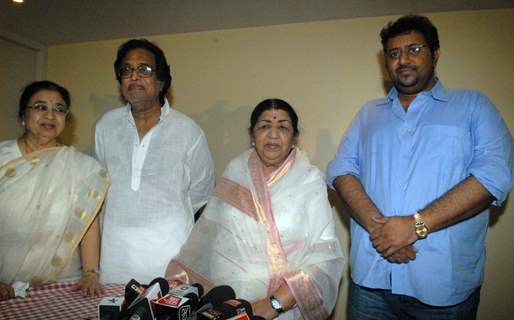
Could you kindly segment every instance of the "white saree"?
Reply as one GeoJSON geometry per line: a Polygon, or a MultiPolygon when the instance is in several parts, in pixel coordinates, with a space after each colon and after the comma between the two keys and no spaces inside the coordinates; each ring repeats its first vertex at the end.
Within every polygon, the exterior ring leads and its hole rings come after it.
{"type": "MultiPolygon", "coordinates": [[[[74,148],[62,146],[35,152],[6,161],[0,161],[0,281],[9,284],[15,281],[22,281],[37,285],[54,282],[67,275],[72,274],[80,276],[80,262],[76,249],[86,231],[98,213],[106,193],[109,183],[106,172],[96,160],[79,152],[74,148]]],[[[7,153],[17,147],[14,140],[1,143],[0,153],[7,153]]],[[[1,159],[6,154],[0,154],[1,159]]]]}
{"type": "Polygon", "coordinates": [[[285,281],[295,297],[296,307],[280,315],[279,319],[327,319],[336,303],[343,265],[343,257],[339,241],[336,237],[331,207],[327,199],[326,186],[319,170],[311,165],[306,155],[296,148],[281,167],[268,177],[264,177],[258,155],[251,149],[232,161],[218,181],[213,194],[192,233],[179,255],[170,262],[166,274],[167,278],[180,278],[185,281],[202,283],[207,290],[217,285],[230,285],[238,297],[252,302],[269,296],[285,281]]]}

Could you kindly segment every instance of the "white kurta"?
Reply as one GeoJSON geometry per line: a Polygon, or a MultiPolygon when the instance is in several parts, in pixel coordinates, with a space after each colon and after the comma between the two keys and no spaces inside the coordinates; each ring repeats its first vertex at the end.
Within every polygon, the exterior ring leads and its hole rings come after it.
{"type": "Polygon", "coordinates": [[[101,281],[107,283],[124,283],[133,278],[143,283],[147,283],[157,276],[163,276],[168,261],[177,254],[189,235],[194,223],[194,213],[206,203],[214,183],[213,164],[204,133],[190,118],[170,108],[167,99],[162,108],[160,122],[149,131],[150,139],[139,139],[129,105],[107,112],[97,124],[95,134],[95,150],[97,158],[108,170],[112,183],[106,200],[102,222],[101,281]]]}

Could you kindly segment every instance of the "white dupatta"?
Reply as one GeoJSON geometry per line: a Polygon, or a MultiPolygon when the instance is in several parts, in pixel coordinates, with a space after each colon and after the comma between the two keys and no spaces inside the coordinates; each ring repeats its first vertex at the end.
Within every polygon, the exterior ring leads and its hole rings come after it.
{"type": "Polygon", "coordinates": [[[80,241],[99,211],[109,185],[107,174],[96,160],[77,151],[72,147],[57,147],[34,152],[8,162],[0,167],[0,281],[7,283],[18,281],[30,282],[34,286],[56,281],[68,265],[80,241]]]}
{"type": "Polygon", "coordinates": [[[230,285],[235,291],[238,298],[253,301],[268,297],[283,283],[287,283],[297,301],[297,306],[281,315],[279,319],[326,319],[335,305],[343,264],[343,258],[339,242],[336,237],[331,208],[327,199],[326,186],[319,170],[311,165],[306,155],[296,148],[281,167],[266,179],[263,175],[259,158],[253,149],[244,153],[230,163],[217,183],[214,193],[190,237],[178,256],[170,262],[166,275],[170,278],[181,278],[189,282],[200,282],[208,289],[218,285],[230,285]]]}

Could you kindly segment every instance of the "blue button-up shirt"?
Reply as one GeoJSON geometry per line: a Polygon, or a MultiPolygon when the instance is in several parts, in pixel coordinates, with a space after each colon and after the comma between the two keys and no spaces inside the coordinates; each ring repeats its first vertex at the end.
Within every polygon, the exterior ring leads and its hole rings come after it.
{"type": "MultiPolygon", "coordinates": [[[[406,112],[401,106],[396,89],[392,89],[386,98],[368,102],[360,111],[343,137],[335,158],[328,166],[328,183],[331,188],[335,177],[351,174],[359,179],[368,195],[384,216],[411,215],[437,199],[458,183],[472,175],[496,198],[495,204],[501,203],[512,189],[513,181],[512,136],[494,105],[483,95],[475,91],[448,90],[438,81],[431,91],[419,93],[406,112]]],[[[417,241],[414,245],[418,251],[417,258],[407,264],[394,264],[381,257],[373,247],[366,230],[352,219],[351,224],[351,243],[350,262],[352,280],[360,285],[371,288],[391,289],[393,293],[412,296],[429,305],[446,306],[462,302],[482,283],[485,257],[485,241],[488,224],[488,209],[471,218],[430,234],[426,239],[417,241]]]]}

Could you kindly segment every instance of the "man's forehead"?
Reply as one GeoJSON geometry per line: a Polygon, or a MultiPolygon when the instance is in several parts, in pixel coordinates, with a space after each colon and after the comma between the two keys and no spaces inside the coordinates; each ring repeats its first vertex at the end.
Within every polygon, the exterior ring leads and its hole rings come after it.
{"type": "Polygon", "coordinates": [[[130,61],[137,61],[154,63],[155,62],[155,58],[154,54],[150,51],[144,48],[133,48],[126,53],[122,61],[125,63],[125,62],[130,61]]]}
{"type": "Polygon", "coordinates": [[[412,30],[402,33],[390,38],[387,42],[387,47],[393,47],[398,46],[396,45],[400,43],[405,44],[417,43],[418,44],[426,44],[426,40],[424,36],[419,31],[413,30],[412,30]]]}

